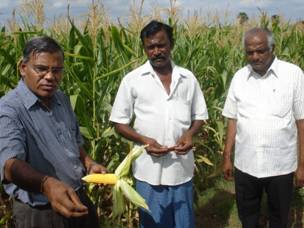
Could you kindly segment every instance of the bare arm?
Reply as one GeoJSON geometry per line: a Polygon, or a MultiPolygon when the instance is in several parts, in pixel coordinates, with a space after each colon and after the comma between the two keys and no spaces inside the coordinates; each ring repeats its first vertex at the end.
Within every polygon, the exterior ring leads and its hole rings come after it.
{"type": "Polygon", "coordinates": [[[236,130],[236,119],[230,119],[229,117],[228,121],[228,125],[227,128],[225,145],[223,155],[223,172],[225,179],[230,180],[232,180],[233,176],[233,166],[232,162],[231,157],[233,153],[233,149],[235,144],[236,130]]]}
{"type": "Polygon", "coordinates": [[[66,217],[77,217],[82,216],[88,213],[87,209],[80,201],[73,189],[64,183],[53,177],[48,176],[41,173],[32,168],[29,164],[24,161],[16,159],[10,159],[6,161],[4,168],[4,175],[5,181],[14,183],[21,188],[28,191],[32,192],[41,193],[45,195],[48,199],[52,206],[53,210],[54,210],[66,217]]]}
{"type": "Polygon", "coordinates": [[[304,119],[300,120],[297,120],[296,122],[298,134],[298,144],[299,148],[298,157],[298,167],[295,174],[296,176],[296,185],[301,187],[304,186],[304,119]]]}
{"type": "Polygon", "coordinates": [[[125,124],[115,123],[115,130],[121,135],[127,139],[131,140],[131,141],[139,143],[143,145],[149,145],[146,149],[147,152],[152,155],[156,156],[160,156],[165,154],[171,151],[174,148],[169,148],[165,146],[159,144],[156,140],[142,135],[137,133],[136,131],[127,124],[125,124]]]}
{"type": "Polygon", "coordinates": [[[197,133],[204,123],[204,121],[202,120],[194,120],[191,125],[191,126],[182,136],[177,142],[177,143],[174,149],[175,149],[177,154],[185,154],[193,147],[192,140],[193,136],[197,133]]]}

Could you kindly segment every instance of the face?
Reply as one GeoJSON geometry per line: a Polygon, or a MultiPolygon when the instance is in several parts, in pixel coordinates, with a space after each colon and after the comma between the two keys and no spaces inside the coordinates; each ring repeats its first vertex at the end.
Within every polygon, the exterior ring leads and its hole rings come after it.
{"type": "Polygon", "coordinates": [[[47,100],[53,96],[59,85],[61,81],[63,74],[63,57],[60,52],[52,53],[43,52],[41,53],[37,53],[31,54],[30,60],[25,63],[21,63],[20,68],[20,73],[25,83],[30,90],[34,93],[42,100],[47,100]]]}
{"type": "Polygon", "coordinates": [[[172,46],[168,37],[168,36],[164,30],[160,30],[160,31],[154,34],[149,37],[144,38],[144,50],[153,68],[157,69],[161,69],[170,68],[171,66],[171,61],[170,63],[172,46]]]}
{"type": "Polygon", "coordinates": [[[274,57],[273,52],[268,45],[267,35],[264,33],[255,33],[257,34],[249,35],[245,40],[245,47],[246,57],[248,62],[252,67],[254,71],[262,76],[265,74],[271,65],[273,61],[274,57]]]}

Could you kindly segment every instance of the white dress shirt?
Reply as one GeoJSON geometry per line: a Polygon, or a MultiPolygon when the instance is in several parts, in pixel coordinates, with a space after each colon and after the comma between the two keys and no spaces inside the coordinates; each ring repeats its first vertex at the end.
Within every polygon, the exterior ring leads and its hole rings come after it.
{"type": "Polygon", "coordinates": [[[234,163],[235,167],[242,171],[258,178],[288,174],[296,170],[297,166],[297,130],[295,120],[304,119],[304,76],[302,70],[296,65],[275,58],[271,66],[265,75],[261,77],[254,72],[249,64],[235,73],[230,86],[223,112],[223,116],[237,120],[237,129],[235,147],[235,158],[234,163]]]}
{"type": "MultiPolygon", "coordinates": [[[[196,78],[190,71],[173,64],[172,81],[170,87],[170,94],[168,94],[159,78],[148,61],[146,63],[128,74],[124,77],[119,88],[111,113],[110,120],[117,123],[130,124],[134,115],[135,119],[133,128],[140,134],[154,139],[162,145],[170,147],[175,145],[177,141],[190,127],[193,120],[204,120],[208,118],[207,110],[204,97],[196,78]]],[[[152,185],[177,185],[190,181],[193,175],[194,165],[193,151],[189,151],[186,155],[178,155],[173,151],[161,157],[152,156],[144,152],[133,164],[133,173],[136,179],[147,182],[152,185]]]]}

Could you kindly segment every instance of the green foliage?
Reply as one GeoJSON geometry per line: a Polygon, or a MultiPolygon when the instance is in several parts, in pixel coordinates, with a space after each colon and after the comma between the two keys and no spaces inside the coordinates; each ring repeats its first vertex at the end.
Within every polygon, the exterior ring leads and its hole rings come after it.
{"type": "MultiPolygon", "coordinates": [[[[121,78],[128,72],[143,63],[146,59],[142,50],[139,35],[129,27],[110,25],[97,28],[96,35],[92,35],[86,27],[82,30],[70,20],[70,29],[65,32],[57,32],[51,29],[39,30],[33,26],[27,26],[24,31],[8,32],[2,29],[0,33],[0,97],[17,84],[19,77],[17,67],[22,54],[22,49],[26,40],[31,37],[44,34],[56,38],[65,50],[65,75],[61,87],[71,98],[71,102],[79,120],[82,133],[86,139],[86,149],[93,158],[106,165],[109,171],[113,171],[129,150],[129,144],[124,140],[116,135],[109,121],[110,112],[121,78]]],[[[173,58],[176,63],[193,71],[202,87],[206,99],[209,115],[209,120],[195,140],[197,160],[196,164],[195,185],[196,197],[211,184],[211,179],[219,174],[225,131],[225,122],[221,115],[222,109],[231,79],[236,70],[245,65],[242,47],[242,34],[246,28],[239,25],[200,26],[194,33],[185,25],[174,22],[176,42],[173,53],[173,58]]],[[[277,21],[270,21],[264,13],[259,21],[262,26],[267,26],[275,33],[276,43],[276,54],[281,58],[304,67],[304,36],[303,31],[292,24],[284,24],[277,21]]],[[[100,189],[95,188],[91,190],[93,199],[99,206],[99,213],[103,220],[108,222],[112,217],[109,204],[110,192],[104,188],[100,189]]],[[[129,212],[125,214],[124,223],[132,224],[136,221],[134,209],[130,208],[129,212]]]]}

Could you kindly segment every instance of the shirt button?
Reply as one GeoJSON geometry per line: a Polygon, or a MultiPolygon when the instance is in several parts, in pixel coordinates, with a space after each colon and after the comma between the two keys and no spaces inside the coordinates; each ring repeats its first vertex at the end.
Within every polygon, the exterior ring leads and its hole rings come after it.
{"type": "Polygon", "coordinates": [[[76,169],[79,167],[76,165],[74,165],[73,168],[76,169]]]}

